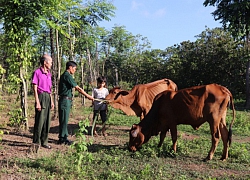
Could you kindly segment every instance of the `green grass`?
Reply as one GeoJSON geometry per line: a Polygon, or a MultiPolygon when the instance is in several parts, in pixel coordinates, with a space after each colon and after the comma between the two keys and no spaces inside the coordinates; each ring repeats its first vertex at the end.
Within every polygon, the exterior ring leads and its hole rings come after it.
{"type": "MultiPolygon", "coordinates": [[[[201,126],[199,130],[195,131],[189,125],[178,125],[178,135],[177,153],[174,153],[171,149],[172,144],[170,135],[168,134],[161,148],[156,148],[159,141],[159,136],[151,138],[148,143],[144,144],[140,150],[134,153],[128,151],[127,144],[122,144],[118,146],[109,147],[100,145],[96,145],[95,151],[91,150],[82,152],[83,158],[80,165],[77,164],[79,156],[75,153],[74,148],[65,153],[56,152],[50,156],[41,158],[34,159],[24,158],[15,158],[0,162],[0,178],[2,174],[16,174],[23,179],[53,179],[69,180],[73,179],[100,180],[153,180],[165,180],[173,179],[177,180],[196,179],[213,180],[250,179],[250,145],[249,141],[245,140],[250,134],[250,113],[246,111],[237,111],[237,115],[233,128],[233,142],[229,151],[229,158],[224,162],[219,160],[222,154],[222,143],[221,139],[213,159],[208,162],[201,161],[206,157],[211,145],[211,137],[209,127],[207,123],[201,126]],[[195,138],[188,140],[184,139],[184,135],[195,135],[195,138]]],[[[126,126],[130,127],[133,124],[139,122],[139,118],[125,115],[119,110],[112,109],[107,125],[126,126]]],[[[75,116],[83,115],[87,116],[91,113],[92,109],[88,107],[80,108],[74,110],[75,116]]],[[[231,110],[228,111],[227,123],[229,124],[232,119],[231,110]]],[[[128,133],[121,134],[121,138],[128,138],[128,133]]]]}

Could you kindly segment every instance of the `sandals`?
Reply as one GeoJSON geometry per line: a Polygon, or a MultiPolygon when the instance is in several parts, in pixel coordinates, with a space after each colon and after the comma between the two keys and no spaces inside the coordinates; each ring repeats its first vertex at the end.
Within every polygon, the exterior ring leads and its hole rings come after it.
{"type": "Polygon", "coordinates": [[[108,134],[104,132],[102,132],[102,133],[104,137],[108,136],[108,134]]]}
{"type": "Polygon", "coordinates": [[[97,132],[98,131],[94,131],[94,135],[97,136],[99,136],[97,132]]]}

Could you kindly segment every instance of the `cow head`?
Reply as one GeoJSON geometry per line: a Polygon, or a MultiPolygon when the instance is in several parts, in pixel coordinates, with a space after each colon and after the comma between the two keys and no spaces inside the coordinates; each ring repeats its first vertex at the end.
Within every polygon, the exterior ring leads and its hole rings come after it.
{"type": "Polygon", "coordinates": [[[129,140],[129,149],[134,152],[135,151],[144,143],[144,136],[141,132],[141,127],[139,125],[135,124],[134,124],[129,132],[130,137],[129,140]]]}
{"type": "Polygon", "coordinates": [[[116,87],[112,88],[109,92],[109,93],[106,97],[105,99],[109,101],[109,103],[113,102],[113,101],[117,100],[120,95],[124,95],[123,96],[128,94],[128,92],[126,91],[124,91],[120,88],[122,87],[116,87]]]}

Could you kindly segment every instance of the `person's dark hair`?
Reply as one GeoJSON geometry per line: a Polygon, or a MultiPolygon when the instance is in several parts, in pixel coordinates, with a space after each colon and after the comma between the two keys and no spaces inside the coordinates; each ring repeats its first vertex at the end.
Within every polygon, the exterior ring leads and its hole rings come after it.
{"type": "Polygon", "coordinates": [[[103,76],[101,76],[97,78],[97,83],[99,83],[106,82],[106,78],[103,76]]]}
{"type": "Polygon", "coordinates": [[[66,64],[66,70],[69,69],[70,66],[75,67],[77,66],[77,63],[73,61],[68,61],[66,64]]]}
{"type": "Polygon", "coordinates": [[[43,65],[44,65],[44,61],[46,60],[46,56],[44,55],[40,57],[40,64],[43,65]]]}

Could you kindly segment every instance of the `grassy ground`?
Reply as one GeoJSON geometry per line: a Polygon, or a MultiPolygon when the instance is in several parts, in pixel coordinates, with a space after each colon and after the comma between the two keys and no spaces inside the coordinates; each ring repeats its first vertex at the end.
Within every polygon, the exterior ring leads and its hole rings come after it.
{"type": "MultiPolygon", "coordinates": [[[[178,139],[177,154],[173,153],[171,149],[171,139],[169,133],[167,136],[162,147],[158,149],[159,136],[152,137],[148,143],[143,145],[140,151],[133,153],[127,150],[128,137],[128,132],[132,124],[140,122],[138,118],[125,116],[123,113],[117,110],[110,109],[111,113],[107,124],[109,136],[105,137],[101,136],[93,137],[90,134],[91,127],[90,123],[92,110],[88,103],[85,107],[81,107],[80,98],[75,98],[75,105],[71,113],[70,126],[73,140],[80,141],[77,146],[68,147],[56,145],[58,123],[52,123],[52,131],[50,134],[50,142],[53,146],[53,150],[48,152],[42,148],[38,153],[28,151],[30,147],[32,134],[32,128],[26,132],[15,132],[13,128],[7,126],[6,119],[10,117],[6,114],[15,106],[8,106],[9,102],[14,104],[14,101],[7,98],[2,98],[1,102],[5,108],[0,109],[3,118],[4,116],[6,121],[0,121],[1,128],[5,133],[2,137],[2,143],[0,143],[0,179],[60,179],[64,180],[69,179],[104,180],[130,180],[144,179],[142,180],[183,179],[250,179],[250,113],[246,111],[237,111],[237,116],[233,128],[233,142],[229,151],[229,157],[227,161],[223,162],[219,160],[222,154],[222,141],[219,145],[212,160],[208,162],[201,161],[206,157],[211,145],[211,138],[208,124],[204,124],[198,131],[195,131],[189,126],[182,125],[178,126],[178,139]],[[77,129],[83,132],[73,133],[77,129]],[[18,138],[18,144],[12,140],[18,138]],[[18,149],[23,144],[22,150],[18,149]]],[[[231,110],[229,110],[227,119],[228,125],[231,121],[231,110]]],[[[31,119],[33,118],[31,104],[31,119]]],[[[30,120],[30,126],[32,127],[32,122],[30,120]]]]}

